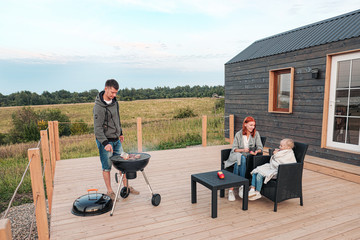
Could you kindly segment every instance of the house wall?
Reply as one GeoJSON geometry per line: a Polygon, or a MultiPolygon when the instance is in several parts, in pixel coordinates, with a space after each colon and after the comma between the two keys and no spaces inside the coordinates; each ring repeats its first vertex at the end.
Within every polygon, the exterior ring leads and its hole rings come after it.
{"type": "MultiPolygon", "coordinates": [[[[277,147],[281,139],[286,137],[294,139],[294,141],[309,143],[308,154],[314,156],[325,158],[356,165],[360,165],[360,154],[339,151],[321,148],[321,139],[326,63],[326,55],[333,53],[347,51],[355,49],[360,49],[360,37],[358,37],[287,53],[241,62],[225,65],[225,115],[234,114],[235,118],[235,133],[241,129],[243,119],[247,116],[252,116],[256,119],[257,125],[257,129],[261,135],[267,137],[266,147],[277,147]],[[288,67],[295,67],[293,114],[268,113],[268,101],[269,71],[273,69],[287,68],[288,67]],[[312,80],[311,73],[312,68],[318,68],[320,72],[320,77],[312,80]]],[[[225,123],[225,129],[229,129],[227,120],[225,123]]],[[[227,131],[225,137],[229,137],[227,131]]]]}

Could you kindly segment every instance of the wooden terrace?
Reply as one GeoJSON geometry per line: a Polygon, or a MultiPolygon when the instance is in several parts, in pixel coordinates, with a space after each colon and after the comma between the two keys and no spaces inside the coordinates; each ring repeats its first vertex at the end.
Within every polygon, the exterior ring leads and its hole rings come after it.
{"type": "MultiPolygon", "coordinates": [[[[317,165],[321,160],[307,156],[305,166],[319,171],[323,169],[328,174],[334,173],[338,178],[307,169],[303,170],[303,184],[304,206],[299,206],[299,199],[293,199],[278,203],[278,212],[273,212],[273,202],[265,198],[249,202],[247,211],[242,211],[242,200],[237,196],[236,202],[230,202],[225,198],[218,198],[218,218],[211,218],[211,191],[198,183],[197,188],[197,204],[191,204],[190,175],[196,173],[220,169],[220,151],[230,145],[222,146],[196,147],[181,149],[147,152],[152,155],[150,161],[145,171],[154,192],[161,194],[162,199],[160,205],[155,208],[151,203],[151,195],[140,171],[136,179],[130,180],[130,184],[140,191],[140,195],[131,195],[125,199],[121,199],[116,205],[114,216],[110,217],[110,212],[96,216],[82,217],[76,216],[71,213],[72,204],[77,197],[86,194],[88,188],[98,188],[101,193],[106,192],[102,177],[100,162],[98,157],[63,160],[57,162],[56,167],[51,218],[50,239],[70,239],[360,239],[360,184],[355,182],[360,178],[360,167],[343,165],[344,172],[338,165],[337,169],[317,165]],[[345,180],[349,177],[352,181],[345,180]]],[[[113,169],[112,174],[112,183],[115,191],[116,187],[113,169]]]]}

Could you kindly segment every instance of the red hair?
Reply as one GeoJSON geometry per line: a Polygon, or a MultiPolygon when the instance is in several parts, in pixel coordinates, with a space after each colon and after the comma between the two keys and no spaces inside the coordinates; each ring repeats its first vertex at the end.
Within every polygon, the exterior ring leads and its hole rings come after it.
{"type": "Polygon", "coordinates": [[[255,127],[251,133],[250,133],[252,137],[254,137],[256,132],[256,122],[254,118],[250,116],[249,116],[245,118],[243,122],[242,130],[242,134],[245,135],[246,135],[247,131],[246,126],[245,128],[245,124],[251,122],[255,122],[255,127]]]}

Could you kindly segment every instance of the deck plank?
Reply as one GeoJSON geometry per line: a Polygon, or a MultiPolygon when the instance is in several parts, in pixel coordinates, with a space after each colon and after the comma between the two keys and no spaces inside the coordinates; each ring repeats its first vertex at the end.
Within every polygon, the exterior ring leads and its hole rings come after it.
{"type": "MultiPolygon", "coordinates": [[[[211,219],[211,197],[210,190],[197,183],[197,204],[191,204],[190,175],[196,173],[220,169],[220,150],[230,146],[223,146],[199,147],[149,152],[151,156],[150,162],[145,171],[154,192],[161,194],[162,200],[158,207],[151,206],[150,193],[140,172],[136,178],[129,183],[141,192],[139,196],[132,195],[117,202],[114,214],[111,218],[108,213],[97,216],[81,217],[73,215],[70,211],[74,200],[78,197],[85,194],[88,188],[98,188],[100,192],[106,192],[102,178],[100,162],[97,157],[63,160],[57,162],[51,221],[51,239],[229,239],[233,238],[250,239],[263,239],[267,238],[286,239],[294,239],[357,238],[360,233],[359,225],[360,213],[360,184],[331,176],[304,169],[303,184],[304,206],[299,206],[299,199],[291,199],[278,204],[278,212],[273,212],[273,202],[264,198],[249,203],[249,210],[242,211],[242,200],[237,196],[235,202],[230,202],[225,198],[218,198],[218,218],[211,219]]],[[[115,170],[112,170],[112,184],[115,191],[116,187],[114,179],[115,170]]]]}

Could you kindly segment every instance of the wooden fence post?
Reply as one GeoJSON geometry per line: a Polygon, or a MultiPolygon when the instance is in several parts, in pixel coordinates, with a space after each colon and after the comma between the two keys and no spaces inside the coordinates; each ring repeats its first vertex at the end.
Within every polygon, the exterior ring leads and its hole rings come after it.
{"type": "Polygon", "coordinates": [[[141,117],[138,117],[137,120],[137,133],[138,147],[138,151],[139,153],[142,152],[142,124],[141,117]]]}
{"type": "Polygon", "coordinates": [[[1,219],[0,222],[0,239],[3,240],[12,240],[11,223],[9,219],[1,219]]]}
{"type": "Polygon", "coordinates": [[[48,135],[46,130],[42,130],[40,131],[41,139],[41,146],[43,161],[45,169],[45,179],[47,196],[48,198],[49,212],[51,215],[52,204],[53,184],[52,171],[50,157],[49,150],[49,146],[48,135]]]}
{"type": "Polygon", "coordinates": [[[41,164],[40,152],[39,148],[33,148],[28,150],[28,157],[30,162],[31,160],[30,167],[30,171],[32,188],[33,198],[35,209],[37,228],[38,236],[40,240],[45,239],[49,239],[48,220],[46,208],[46,203],[44,189],[41,164]]]}
{"type": "Polygon", "coordinates": [[[207,117],[205,114],[202,118],[202,146],[205,147],[207,146],[207,117]]]}
{"type": "Polygon", "coordinates": [[[60,160],[60,153],[59,136],[59,126],[58,121],[54,121],[53,129],[54,133],[54,137],[55,153],[56,159],[57,161],[60,160]]]}
{"type": "Polygon", "coordinates": [[[229,115],[229,133],[230,145],[232,145],[234,140],[234,115],[230,114],[232,115],[229,115]]]}
{"type": "Polygon", "coordinates": [[[55,138],[54,129],[54,123],[53,121],[49,121],[48,124],[49,136],[50,148],[51,160],[52,172],[52,176],[53,178],[55,173],[56,157],[55,138]]]}

